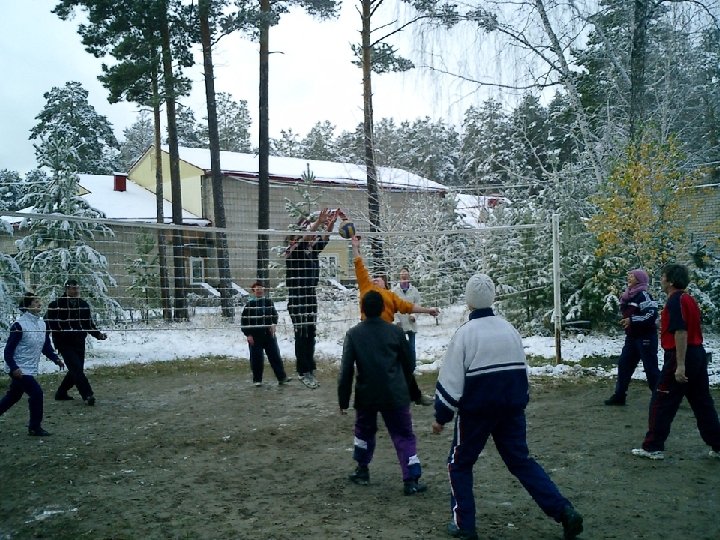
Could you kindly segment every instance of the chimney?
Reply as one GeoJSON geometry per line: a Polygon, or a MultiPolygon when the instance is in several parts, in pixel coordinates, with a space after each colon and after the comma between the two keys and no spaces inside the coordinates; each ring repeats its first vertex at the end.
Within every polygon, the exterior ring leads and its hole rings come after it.
{"type": "Polygon", "coordinates": [[[126,190],[127,174],[123,173],[115,172],[114,175],[114,191],[125,192],[126,190]]]}

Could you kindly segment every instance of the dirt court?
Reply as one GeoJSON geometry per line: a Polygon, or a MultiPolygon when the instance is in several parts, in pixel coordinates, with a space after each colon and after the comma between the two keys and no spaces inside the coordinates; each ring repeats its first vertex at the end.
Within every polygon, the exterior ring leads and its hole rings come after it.
{"type": "MultiPolygon", "coordinates": [[[[346,481],[355,464],[351,459],[353,415],[338,415],[335,382],[337,371],[327,362],[320,363],[320,389],[309,390],[296,380],[285,388],[268,381],[261,389],[251,386],[247,361],[215,359],[96,369],[90,374],[98,399],[96,408],[85,407],[80,401],[56,402],[51,399],[59,374],[40,376],[46,394],[44,427],[54,435],[43,439],[26,436],[27,407],[25,399],[0,419],[0,539],[167,539],[443,539],[449,516],[445,462],[452,430],[438,436],[431,434],[432,407],[412,407],[428,492],[414,497],[403,497],[401,479],[392,444],[384,431],[380,433],[369,487],[357,486],[346,481]]],[[[651,462],[630,456],[629,450],[639,444],[645,431],[648,390],[634,381],[626,408],[607,408],[601,403],[610,393],[612,382],[589,376],[570,381],[535,380],[528,413],[530,450],[585,518],[584,539],[720,539],[720,462],[708,458],[687,404],[683,405],[673,427],[664,462],[651,462]]],[[[485,539],[561,539],[561,527],[545,516],[505,468],[491,443],[475,467],[479,535],[485,539]]],[[[436,375],[419,376],[422,389],[431,394],[436,375]]]]}

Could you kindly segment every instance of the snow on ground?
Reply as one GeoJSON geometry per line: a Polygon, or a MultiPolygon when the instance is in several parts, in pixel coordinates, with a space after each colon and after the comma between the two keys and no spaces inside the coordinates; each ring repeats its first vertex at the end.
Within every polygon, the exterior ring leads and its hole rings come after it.
{"type": "MultiPolygon", "coordinates": [[[[87,365],[89,369],[99,366],[118,365],[186,359],[190,360],[210,356],[225,356],[247,361],[249,357],[247,344],[239,324],[240,314],[238,310],[235,322],[224,322],[217,314],[204,312],[198,309],[188,323],[153,323],[146,325],[137,323],[120,329],[108,329],[109,339],[103,342],[88,338],[87,365]]],[[[562,364],[555,364],[555,339],[551,336],[527,336],[523,338],[526,354],[535,358],[529,373],[534,376],[573,377],[589,371],[602,377],[615,377],[616,369],[603,367],[581,368],[578,362],[591,357],[615,358],[620,354],[624,337],[600,335],[591,332],[587,335],[574,333],[563,335],[561,342],[562,364]],[[547,362],[537,366],[537,358],[545,358],[547,362]]],[[[416,339],[419,372],[436,372],[443,361],[446,346],[457,327],[467,320],[468,309],[458,306],[453,306],[443,311],[437,320],[425,315],[418,315],[419,330],[416,339]]],[[[321,306],[316,353],[318,363],[340,361],[345,331],[357,322],[357,306],[353,303],[347,306],[334,302],[321,306]]],[[[294,363],[294,347],[292,326],[284,303],[277,302],[280,318],[278,326],[278,339],[281,353],[286,362],[294,363]]],[[[714,355],[710,370],[711,384],[720,384],[720,335],[705,336],[706,349],[714,355]]],[[[52,372],[57,368],[49,362],[41,362],[41,372],[52,372]]],[[[635,378],[645,378],[641,367],[635,372],[635,378]]]]}

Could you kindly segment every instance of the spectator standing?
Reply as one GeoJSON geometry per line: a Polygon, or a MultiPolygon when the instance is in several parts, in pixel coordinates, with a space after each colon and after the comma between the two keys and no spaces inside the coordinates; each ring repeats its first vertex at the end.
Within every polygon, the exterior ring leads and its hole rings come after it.
{"type": "Polygon", "coordinates": [[[457,330],[448,347],[436,385],[434,433],[441,433],[445,425],[455,417],[454,435],[448,459],[452,519],[447,528],[451,536],[468,540],[478,539],[473,490],[473,467],[490,436],[509,471],[520,481],[545,514],[562,523],[565,539],[575,538],[583,529],[583,519],[558,489],[541,466],[530,456],[526,438],[526,424],[525,409],[529,400],[529,389],[526,358],[520,335],[510,323],[494,314],[492,308],[495,297],[495,285],[486,274],[474,274],[467,283],[465,293],[466,302],[471,311],[468,321],[457,330]]]}
{"type": "Polygon", "coordinates": [[[247,338],[249,349],[253,384],[259,388],[262,384],[264,361],[264,355],[267,354],[268,361],[280,385],[286,384],[289,380],[285,372],[276,337],[276,327],[278,320],[278,314],[272,300],[265,296],[265,288],[262,282],[257,281],[251,285],[251,291],[255,298],[249,300],[242,311],[241,320],[241,329],[247,338]]]}
{"type": "Polygon", "coordinates": [[[9,336],[4,351],[4,358],[8,368],[11,382],[7,392],[0,402],[0,416],[19,401],[25,392],[28,396],[29,415],[28,432],[29,436],[47,436],[51,434],[42,428],[44,399],[42,389],[35,378],[38,373],[40,354],[44,355],[62,369],[64,365],[52,347],[45,323],[39,315],[41,311],[40,299],[32,292],[26,292],[19,305],[22,314],[11,326],[9,336]]]}
{"type": "Polygon", "coordinates": [[[626,404],[626,396],[632,376],[638,364],[642,360],[648,386],[653,393],[659,379],[658,357],[657,353],[658,349],[657,317],[658,307],[657,303],[648,292],[649,278],[648,274],[642,269],[634,269],[627,273],[627,287],[620,298],[621,323],[625,330],[625,340],[618,363],[618,373],[614,393],[609,399],[605,400],[605,405],[612,406],[622,406],[626,404]]]}
{"type": "Polygon", "coordinates": [[[684,396],[688,400],[696,419],[698,429],[703,440],[710,447],[709,454],[710,458],[720,458],[720,423],[709,388],[708,361],[703,344],[700,309],[696,301],[686,290],[689,283],[689,273],[686,266],[678,264],[668,264],[663,268],[660,282],[662,290],[667,294],[667,300],[661,314],[660,342],[664,352],[664,364],[657,387],[651,398],[649,410],[648,430],[641,448],[632,449],[632,455],[655,460],[664,459],[664,445],[669,435],[672,422],[684,396]]]}
{"type": "Polygon", "coordinates": [[[398,327],[383,320],[380,315],[383,311],[383,297],[376,291],[369,291],[362,299],[363,310],[366,314],[366,319],[347,331],[344,342],[341,367],[338,379],[338,400],[341,414],[346,414],[349,405],[353,381],[355,377],[355,393],[354,406],[356,413],[354,432],[355,440],[353,458],[357,463],[357,468],[349,478],[354,483],[364,485],[369,484],[369,465],[373,457],[376,443],[378,412],[382,417],[396,450],[402,473],[405,496],[426,491],[426,486],[420,483],[421,466],[417,453],[410,409],[412,368],[407,341],[398,327]]]}
{"type": "MultiPolygon", "coordinates": [[[[421,296],[419,290],[410,282],[410,273],[408,267],[404,267],[400,269],[399,278],[399,282],[393,287],[392,291],[404,300],[413,304],[421,305],[421,296]]],[[[396,323],[402,328],[408,341],[409,346],[413,363],[416,364],[416,350],[415,341],[417,330],[416,316],[412,313],[408,314],[396,313],[395,318],[396,323]]]]}
{"type": "Polygon", "coordinates": [[[319,386],[315,375],[316,365],[314,357],[318,306],[316,289],[319,282],[320,272],[319,256],[329,241],[329,233],[333,230],[338,213],[325,208],[320,211],[316,220],[304,219],[299,225],[308,228],[306,234],[288,237],[288,246],[285,251],[286,265],[286,283],[288,290],[288,308],[294,328],[296,367],[299,378],[307,387],[314,389],[319,386]]]}
{"type": "Polygon", "coordinates": [[[64,295],[50,303],[45,318],[55,346],[67,366],[67,373],[57,390],[55,394],[55,400],[62,401],[74,399],[68,393],[75,385],[81,397],[88,406],[94,406],[96,401],[91,385],[84,371],[86,350],[86,336],[90,335],[98,340],[106,340],[108,335],[98,330],[93,320],[89,304],[80,297],[80,287],[77,281],[69,278],[64,284],[64,295]]]}

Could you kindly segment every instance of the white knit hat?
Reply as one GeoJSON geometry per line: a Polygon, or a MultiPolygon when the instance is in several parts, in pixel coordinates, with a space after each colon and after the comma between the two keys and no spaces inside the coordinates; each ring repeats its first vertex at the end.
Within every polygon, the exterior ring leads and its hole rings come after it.
{"type": "Polygon", "coordinates": [[[465,297],[467,305],[472,309],[490,308],[495,300],[495,287],[491,278],[484,274],[474,274],[468,281],[465,290],[465,297]]]}

